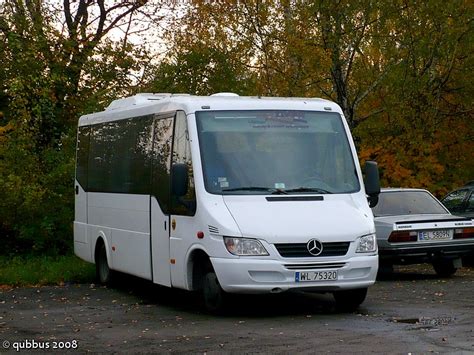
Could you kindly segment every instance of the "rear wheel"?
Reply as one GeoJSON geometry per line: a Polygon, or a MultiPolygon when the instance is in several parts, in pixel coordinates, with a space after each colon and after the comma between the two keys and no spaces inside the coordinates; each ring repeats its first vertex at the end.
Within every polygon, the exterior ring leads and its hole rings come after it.
{"type": "Polygon", "coordinates": [[[438,276],[443,277],[449,277],[455,274],[457,270],[458,269],[454,266],[454,262],[451,260],[438,260],[433,262],[433,267],[438,276]]]}
{"type": "Polygon", "coordinates": [[[202,288],[204,303],[206,310],[210,312],[215,313],[221,312],[224,308],[227,294],[225,292],[221,287],[214,271],[210,271],[205,274],[203,279],[202,288]]]}
{"type": "Polygon", "coordinates": [[[471,252],[462,258],[462,264],[468,266],[474,266],[474,252],[471,252]]]}
{"type": "Polygon", "coordinates": [[[104,244],[102,242],[98,249],[96,259],[96,274],[98,281],[102,284],[107,284],[111,282],[112,276],[112,271],[109,267],[107,259],[106,249],[104,244]]]}
{"type": "Polygon", "coordinates": [[[336,306],[338,310],[346,312],[352,312],[356,310],[360,304],[364,302],[367,294],[367,287],[362,289],[358,289],[339,291],[333,293],[336,302],[336,306]]]}
{"type": "Polygon", "coordinates": [[[394,265],[388,262],[379,262],[379,266],[378,271],[377,278],[383,279],[384,278],[390,276],[394,273],[394,265]]]}

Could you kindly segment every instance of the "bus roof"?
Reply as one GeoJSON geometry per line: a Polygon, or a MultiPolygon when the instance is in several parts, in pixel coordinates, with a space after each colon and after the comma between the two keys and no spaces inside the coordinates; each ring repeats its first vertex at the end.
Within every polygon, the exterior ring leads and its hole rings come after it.
{"type": "Polygon", "coordinates": [[[207,96],[197,96],[186,94],[152,93],[143,93],[132,96],[115,100],[103,111],[82,116],[79,120],[79,126],[82,126],[140,116],[164,113],[181,110],[187,114],[191,114],[197,111],[214,110],[290,110],[325,111],[342,113],[341,108],[335,103],[331,101],[319,98],[307,98],[255,97],[241,96],[231,93],[220,93],[207,96]]]}

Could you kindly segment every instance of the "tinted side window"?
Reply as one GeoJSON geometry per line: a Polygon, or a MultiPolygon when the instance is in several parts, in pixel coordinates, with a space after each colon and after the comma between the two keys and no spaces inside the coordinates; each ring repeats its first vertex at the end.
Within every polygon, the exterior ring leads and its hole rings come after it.
{"type": "Polygon", "coordinates": [[[467,189],[462,189],[464,190],[458,190],[451,193],[444,198],[442,202],[450,211],[458,211],[462,208],[462,204],[467,195],[468,191],[467,189]]]}
{"type": "Polygon", "coordinates": [[[125,128],[129,134],[125,146],[129,147],[126,153],[126,159],[120,162],[129,173],[128,180],[124,182],[123,190],[128,193],[141,194],[150,194],[151,188],[151,174],[153,127],[152,126],[153,121],[151,116],[144,119],[129,120],[126,124],[129,126],[125,128]]]}
{"type": "Polygon", "coordinates": [[[89,165],[89,169],[88,190],[94,192],[111,192],[113,189],[111,178],[111,161],[114,153],[113,148],[116,132],[116,122],[112,122],[105,124],[100,124],[91,126],[89,165]]]}
{"type": "Polygon", "coordinates": [[[154,121],[153,157],[152,167],[152,193],[156,198],[162,210],[166,214],[168,214],[170,210],[170,176],[171,158],[174,117],[167,117],[163,118],[156,118],[154,121]]]}
{"type": "Polygon", "coordinates": [[[172,196],[172,214],[189,215],[194,215],[196,208],[196,201],[191,154],[191,149],[189,139],[186,116],[184,112],[180,111],[176,114],[173,147],[173,164],[179,163],[180,164],[186,164],[188,168],[188,177],[189,175],[187,195],[179,197],[177,196],[172,196]]]}
{"type": "Polygon", "coordinates": [[[78,128],[77,142],[76,155],[76,179],[83,189],[87,191],[88,169],[88,165],[89,143],[89,134],[90,128],[87,126],[78,128]]]}
{"type": "Polygon", "coordinates": [[[98,192],[150,194],[152,139],[152,116],[144,117],[138,117],[91,126],[88,190],[98,192]]]}

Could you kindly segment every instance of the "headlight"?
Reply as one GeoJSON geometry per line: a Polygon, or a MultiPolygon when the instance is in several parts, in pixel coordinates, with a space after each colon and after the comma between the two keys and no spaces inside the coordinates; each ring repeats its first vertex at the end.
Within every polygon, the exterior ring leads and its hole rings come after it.
{"type": "Polygon", "coordinates": [[[267,251],[259,241],[255,239],[244,238],[228,237],[224,237],[224,242],[227,249],[230,253],[235,255],[242,256],[250,256],[265,255],[269,255],[267,251]]]}
{"type": "Polygon", "coordinates": [[[356,253],[366,253],[375,252],[377,249],[377,243],[376,236],[375,234],[371,234],[369,235],[363,236],[359,238],[358,243],[357,250],[356,248],[356,253]]]}

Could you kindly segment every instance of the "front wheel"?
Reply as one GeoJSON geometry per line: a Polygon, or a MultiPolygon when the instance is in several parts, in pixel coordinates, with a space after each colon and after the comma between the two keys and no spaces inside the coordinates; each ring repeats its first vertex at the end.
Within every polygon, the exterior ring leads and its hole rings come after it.
{"type": "Polygon", "coordinates": [[[454,262],[451,260],[437,260],[439,261],[434,261],[432,265],[437,275],[441,277],[449,277],[455,274],[457,270],[458,269],[454,266],[454,262]]]}
{"type": "Polygon", "coordinates": [[[221,287],[214,271],[210,271],[204,275],[203,284],[203,293],[204,305],[207,311],[214,313],[221,312],[224,308],[227,294],[225,292],[221,287]]]}
{"type": "Polygon", "coordinates": [[[333,293],[336,303],[336,308],[341,311],[348,312],[352,312],[356,310],[360,304],[364,302],[367,294],[367,288],[361,288],[363,289],[358,289],[339,291],[333,293]]]}

